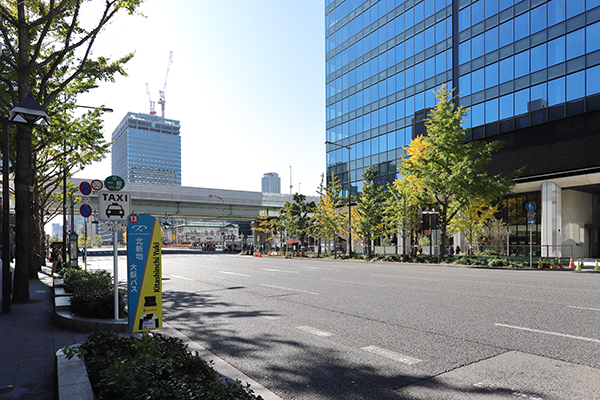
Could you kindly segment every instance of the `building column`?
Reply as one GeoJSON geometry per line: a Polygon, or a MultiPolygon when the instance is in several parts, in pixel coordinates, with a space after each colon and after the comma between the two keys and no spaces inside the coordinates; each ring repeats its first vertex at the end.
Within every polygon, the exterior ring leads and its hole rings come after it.
{"type": "Polygon", "coordinates": [[[561,227],[562,220],[561,216],[562,208],[562,197],[561,188],[552,182],[548,181],[542,183],[541,196],[541,237],[542,251],[541,253],[543,257],[557,257],[562,256],[561,251],[561,247],[559,247],[562,243],[561,227]]]}

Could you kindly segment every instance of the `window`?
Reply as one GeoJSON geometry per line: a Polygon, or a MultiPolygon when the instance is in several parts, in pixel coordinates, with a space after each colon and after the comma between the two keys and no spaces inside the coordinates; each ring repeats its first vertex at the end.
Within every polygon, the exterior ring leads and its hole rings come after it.
{"type": "Polygon", "coordinates": [[[525,13],[515,18],[515,41],[516,41],[525,37],[529,35],[529,13],[525,13]]]}
{"type": "Polygon", "coordinates": [[[511,18],[511,20],[504,23],[499,26],[499,46],[502,47],[509,44],[513,42],[513,21],[511,18]]]}
{"type": "Polygon", "coordinates": [[[547,65],[546,60],[546,44],[543,44],[533,48],[530,50],[531,56],[531,72],[535,72],[542,69],[546,68],[547,65]]]}
{"type": "Polygon", "coordinates": [[[485,53],[488,53],[497,49],[498,47],[498,27],[489,30],[485,32],[485,53]]]}
{"type": "Polygon", "coordinates": [[[531,10],[530,14],[531,22],[531,32],[532,34],[542,30],[547,27],[546,20],[546,6],[545,4],[531,10]]]}
{"type": "Polygon", "coordinates": [[[574,100],[585,96],[585,71],[581,71],[567,76],[567,101],[574,100]]]}
{"type": "Polygon", "coordinates": [[[471,74],[466,74],[468,75],[464,75],[459,78],[459,93],[464,96],[470,95],[471,93],[471,74]]]}
{"type": "Polygon", "coordinates": [[[595,23],[586,27],[586,52],[589,53],[600,49],[600,22],[595,23]]]}
{"type": "Polygon", "coordinates": [[[476,93],[484,89],[484,69],[480,69],[476,71],[474,71],[471,75],[472,77],[471,81],[471,85],[472,93],[476,93]]]}
{"type": "Polygon", "coordinates": [[[472,59],[476,59],[484,54],[484,35],[482,34],[471,39],[471,51],[472,59]]]}
{"type": "MultiPolygon", "coordinates": [[[[571,59],[583,55],[585,52],[585,41],[586,43],[585,34],[585,29],[580,29],[576,31],[569,33],[566,38],[567,42],[566,46],[567,48],[567,59],[571,59]]],[[[598,38],[595,39],[598,40],[598,38]]]]}
{"type": "Polygon", "coordinates": [[[514,96],[512,93],[507,95],[499,98],[500,108],[500,119],[504,119],[513,117],[514,114],[513,109],[513,100],[514,96]]]}
{"type": "Polygon", "coordinates": [[[584,12],[584,5],[585,1],[583,0],[569,0],[565,2],[567,6],[566,9],[566,17],[567,19],[577,15],[583,12],[584,12]]]}
{"type": "Polygon", "coordinates": [[[470,41],[466,41],[460,44],[459,45],[459,64],[462,64],[469,61],[471,59],[470,50],[470,41]]]}
{"type": "Polygon", "coordinates": [[[499,65],[500,79],[500,83],[504,83],[514,79],[513,62],[514,62],[513,57],[511,57],[500,61],[499,65]]]}
{"type": "Polygon", "coordinates": [[[565,79],[566,78],[563,77],[550,81],[548,83],[549,106],[557,105],[565,102],[565,79]]]}
{"type": "Polygon", "coordinates": [[[530,70],[529,69],[529,51],[525,51],[514,56],[515,64],[515,78],[517,78],[529,74],[530,70]]]}
{"type": "Polygon", "coordinates": [[[586,95],[588,96],[600,93],[600,79],[597,78],[600,76],[600,65],[592,68],[587,69],[586,74],[587,74],[586,89],[586,95]]]}
{"type": "Polygon", "coordinates": [[[471,24],[474,25],[478,23],[479,22],[483,21],[484,17],[484,0],[479,0],[471,5],[471,24]]]}
{"type": "Polygon", "coordinates": [[[486,123],[490,123],[498,120],[498,99],[494,99],[485,103],[485,121],[486,123]]]}
{"type": "Polygon", "coordinates": [[[515,102],[515,115],[519,115],[522,114],[527,113],[528,109],[529,97],[529,88],[522,90],[514,93],[515,97],[514,96],[515,102]]]}
{"type": "Polygon", "coordinates": [[[565,61],[565,35],[555,39],[549,42],[548,43],[548,65],[551,66],[565,61]]]}
{"type": "Polygon", "coordinates": [[[542,83],[542,84],[532,87],[530,92],[531,96],[531,104],[528,111],[533,111],[539,109],[543,107],[547,107],[547,87],[546,83],[542,83]]]}
{"type": "Polygon", "coordinates": [[[486,67],[485,68],[485,82],[486,88],[493,87],[491,86],[496,86],[498,83],[498,63],[495,63],[486,67]]]}
{"type": "Polygon", "coordinates": [[[481,104],[474,105],[471,109],[471,123],[473,127],[479,126],[484,124],[484,103],[479,103],[481,104]]]}
{"type": "Polygon", "coordinates": [[[486,19],[494,15],[498,12],[498,0],[485,0],[485,19],[486,19]]]}

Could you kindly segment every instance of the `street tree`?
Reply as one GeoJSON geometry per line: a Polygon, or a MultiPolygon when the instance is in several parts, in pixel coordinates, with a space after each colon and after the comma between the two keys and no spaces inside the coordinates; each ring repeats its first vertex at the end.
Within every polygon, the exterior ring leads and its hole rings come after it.
{"type": "Polygon", "coordinates": [[[342,187],[340,180],[332,173],[330,183],[326,188],[321,184],[319,191],[320,198],[315,210],[312,234],[317,237],[326,239],[334,244],[334,255],[337,249],[336,240],[339,234],[344,233],[343,230],[344,223],[348,220],[347,215],[341,208],[344,202],[340,196],[342,187]]]}
{"type": "Polygon", "coordinates": [[[314,201],[306,201],[306,196],[296,193],[292,197],[292,202],[285,201],[284,205],[280,210],[280,214],[282,214],[285,225],[286,231],[290,236],[297,236],[304,254],[305,250],[304,240],[314,222],[314,213],[316,209],[316,205],[314,201]]]}
{"type": "Polygon", "coordinates": [[[360,236],[367,251],[367,256],[369,260],[372,255],[372,241],[380,237],[386,232],[384,216],[386,193],[383,186],[375,181],[379,172],[370,165],[362,175],[363,179],[362,193],[357,200],[357,212],[358,216],[356,226],[357,232],[360,236]]]}
{"type": "Polygon", "coordinates": [[[457,214],[475,198],[487,201],[508,194],[514,184],[511,176],[489,175],[484,168],[491,160],[492,154],[500,148],[502,142],[496,141],[489,143],[482,141],[465,142],[467,132],[462,126],[467,110],[462,107],[456,107],[450,91],[444,86],[435,93],[438,102],[426,119],[427,134],[423,137],[414,139],[407,149],[409,157],[403,157],[402,173],[412,175],[420,182],[432,206],[439,210],[439,223],[441,231],[440,259],[444,258],[449,225],[457,214]]]}
{"type": "Polygon", "coordinates": [[[474,198],[472,201],[464,205],[462,209],[458,212],[449,225],[448,228],[449,235],[453,235],[461,231],[468,243],[468,254],[471,254],[473,248],[478,242],[484,234],[485,230],[485,226],[488,220],[493,219],[497,211],[497,207],[489,204],[478,198],[474,198]]]}
{"type": "MultiPolygon", "coordinates": [[[[92,50],[98,36],[117,13],[123,11],[134,13],[143,0],[106,0],[100,1],[70,0],[11,0],[0,3],[0,32],[3,48],[0,66],[0,111],[4,116],[9,108],[26,98],[29,92],[51,115],[60,104],[69,103],[73,105],[77,95],[93,89],[102,81],[112,81],[115,74],[124,74],[123,65],[131,58],[132,53],[113,61],[103,57],[93,57],[92,50]],[[96,18],[83,18],[87,11],[93,8],[96,18]]],[[[32,124],[19,124],[16,129],[15,140],[16,147],[15,168],[16,250],[16,261],[12,302],[29,302],[28,268],[35,264],[36,238],[40,223],[39,213],[33,206],[36,170],[34,151],[36,141],[47,134],[47,130],[33,130],[32,124]]]]}
{"type": "Polygon", "coordinates": [[[406,175],[395,180],[392,184],[388,185],[388,194],[386,197],[386,206],[384,216],[388,233],[394,234],[399,233],[402,239],[402,251],[403,261],[406,261],[406,247],[405,242],[411,235],[418,225],[420,216],[418,210],[422,200],[419,195],[423,193],[423,189],[419,185],[420,182],[410,175],[406,175]]]}

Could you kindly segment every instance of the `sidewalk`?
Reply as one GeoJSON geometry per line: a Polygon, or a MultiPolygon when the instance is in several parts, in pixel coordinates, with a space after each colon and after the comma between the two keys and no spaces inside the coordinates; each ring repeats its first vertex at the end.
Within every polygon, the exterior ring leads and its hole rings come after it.
{"type": "Polygon", "coordinates": [[[43,267],[39,274],[40,280],[30,280],[30,293],[31,303],[25,304],[11,304],[11,314],[0,314],[0,399],[19,399],[26,400],[33,399],[48,400],[57,398],[56,373],[56,362],[55,355],[57,351],[65,346],[83,342],[88,333],[69,331],[54,327],[52,320],[53,312],[53,303],[52,280],[50,276],[50,268],[43,267]]]}
{"type": "MultiPolygon", "coordinates": [[[[66,330],[54,326],[53,322],[54,308],[51,269],[47,267],[42,267],[42,272],[38,273],[40,280],[30,280],[30,304],[11,304],[11,314],[0,314],[0,400],[16,399],[23,400],[58,400],[56,354],[58,350],[69,345],[84,342],[88,333],[66,330]]],[[[231,380],[237,379],[251,384],[252,389],[266,400],[281,400],[279,397],[228,364],[167,324],[160,333],[177,337],[189,346],[191,350],[197,351],[204,359],[213,361],[216,371],[231,380]]]]}

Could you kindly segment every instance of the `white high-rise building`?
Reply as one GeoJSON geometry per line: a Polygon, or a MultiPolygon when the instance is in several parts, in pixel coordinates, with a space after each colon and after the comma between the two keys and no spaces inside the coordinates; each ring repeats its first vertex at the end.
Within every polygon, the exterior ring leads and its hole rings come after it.
{"type": "Polygon", "coordinates": [[[262,178],[261,183],[261,192],[266,193],[272,193],[281,194],[281,180],[277,173],[273,172],[265,173],[262,178]]]}

